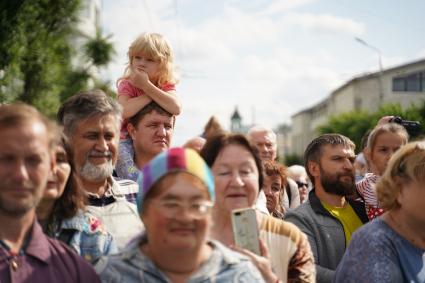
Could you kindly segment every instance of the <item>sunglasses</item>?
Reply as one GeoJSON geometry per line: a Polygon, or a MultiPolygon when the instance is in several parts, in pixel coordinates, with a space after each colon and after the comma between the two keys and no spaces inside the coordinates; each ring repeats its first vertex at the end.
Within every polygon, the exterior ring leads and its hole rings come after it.
{"type": "Polygon", "coordinates": [[[299,188],[304,187],[308,187],[308,183],[303,182],[299,181],[296,181],[296,183],[298,187],[299,188]]]}

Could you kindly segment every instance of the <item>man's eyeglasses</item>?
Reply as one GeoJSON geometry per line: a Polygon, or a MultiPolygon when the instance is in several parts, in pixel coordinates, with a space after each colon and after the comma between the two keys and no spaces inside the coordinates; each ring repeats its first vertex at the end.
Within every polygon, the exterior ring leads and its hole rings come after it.
{"type": "Polygon", "coordinates": [[[299,188],[304,187],[308,187],[308,183],[303,182],[299,181],[296,181],[296,183],[298,187],[299,188]]]}
{"type": "Polygon", "coordinates": [[[174,218],[179,215],[184,211],[192,217],[196,219],[201,219],[205,217],[210,211],[213,205],[210,201],[203,201],[187,203],[181,201],[169,200],[152,200],[151,202],[156,206],[162,215],[168,218],[174,218]]]}

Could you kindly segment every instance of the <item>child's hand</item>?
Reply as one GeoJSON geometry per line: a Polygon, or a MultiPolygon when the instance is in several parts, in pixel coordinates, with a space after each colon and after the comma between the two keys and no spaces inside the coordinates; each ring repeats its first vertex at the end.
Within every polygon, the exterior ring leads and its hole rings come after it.
{"type": "Polygon", "coordinates": [[[132,84],[138,88],[143,89],[147,86],[149,82],[149,78],[147,73],[140,69],[134,68],[132,68],[132,71],[130,76],[129,79],[132,84]]]}

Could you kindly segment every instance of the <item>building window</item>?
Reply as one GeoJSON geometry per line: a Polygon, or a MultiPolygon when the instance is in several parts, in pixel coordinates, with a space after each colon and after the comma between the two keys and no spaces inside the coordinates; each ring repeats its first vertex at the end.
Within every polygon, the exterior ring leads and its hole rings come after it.
{"type": "Polygon", "coordinates": [[[405,91],[406,87],[406,83],[404,78],[394,78],[393,81],[393,91],[405,91]]]}
{"type": "Polygon", "coordinates": [[[404,92],[425,92],[425,71],[421,72],[420,72],[407,75],[394,78],[393,79],[392,87],[393,91],[404,92]]]}
{"type": "Polygon", "coordinates": [[[406,88],[407,92],[408,91],[416,92],[421,91],[421,73],[418,73],[411,75],[406,78],[407,83],[406,88]]]}
{"type": "Polygon", "coordinates": [[[424,70],[421,74],[421,83],[422,91],[425,91],[425,72],[424,70]]]}

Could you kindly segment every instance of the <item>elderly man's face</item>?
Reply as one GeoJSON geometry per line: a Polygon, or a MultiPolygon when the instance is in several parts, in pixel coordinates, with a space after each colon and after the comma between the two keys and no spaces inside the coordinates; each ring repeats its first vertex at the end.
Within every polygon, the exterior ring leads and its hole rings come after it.
{"type": "Polygon", "coordinates": [[[70,137],[70,143],[72,147],[73,159],[77,174],[84,180],[95,182],[102,182],[112,175],[114,165],[117,158],[117,154],[119,131],[117,121],[113,115],[104,115],[102,116],[95,116],[78,122],[73,132],[70,137]]]}
{"type": "Polygon", "coordinates": [[[264,161],[271,161],[275,160],[277,155],[276,150],[276,141],[274,136],[272,133],[264,132],[254,132],[250,134],[250,139],[253,144],[258,150],[260,154],[260,158],[264,161]]]}
{"type": "Polygon", "coordinates": [[[173,134],[174,126],[174,117],[159,113],[155,111],[153,111],[145,115],[138,123],[136,127],[129,125],[129,132],[133,141],[133,145],[135,149],[135,154],[141,154],[152,157],[152,158],[161,152],[169,148],[173,134]]]}
{"type": "Polygon", "coordinates": [[[41,198],[51,170],[53,166],[52,155],[49,146],[49,140],[47,130],[43,123],[36,121],[25,121],[18,125],[12,127],[0,128],[0,214],[19,217],[34,209],[39,202],[41,198]]]}

